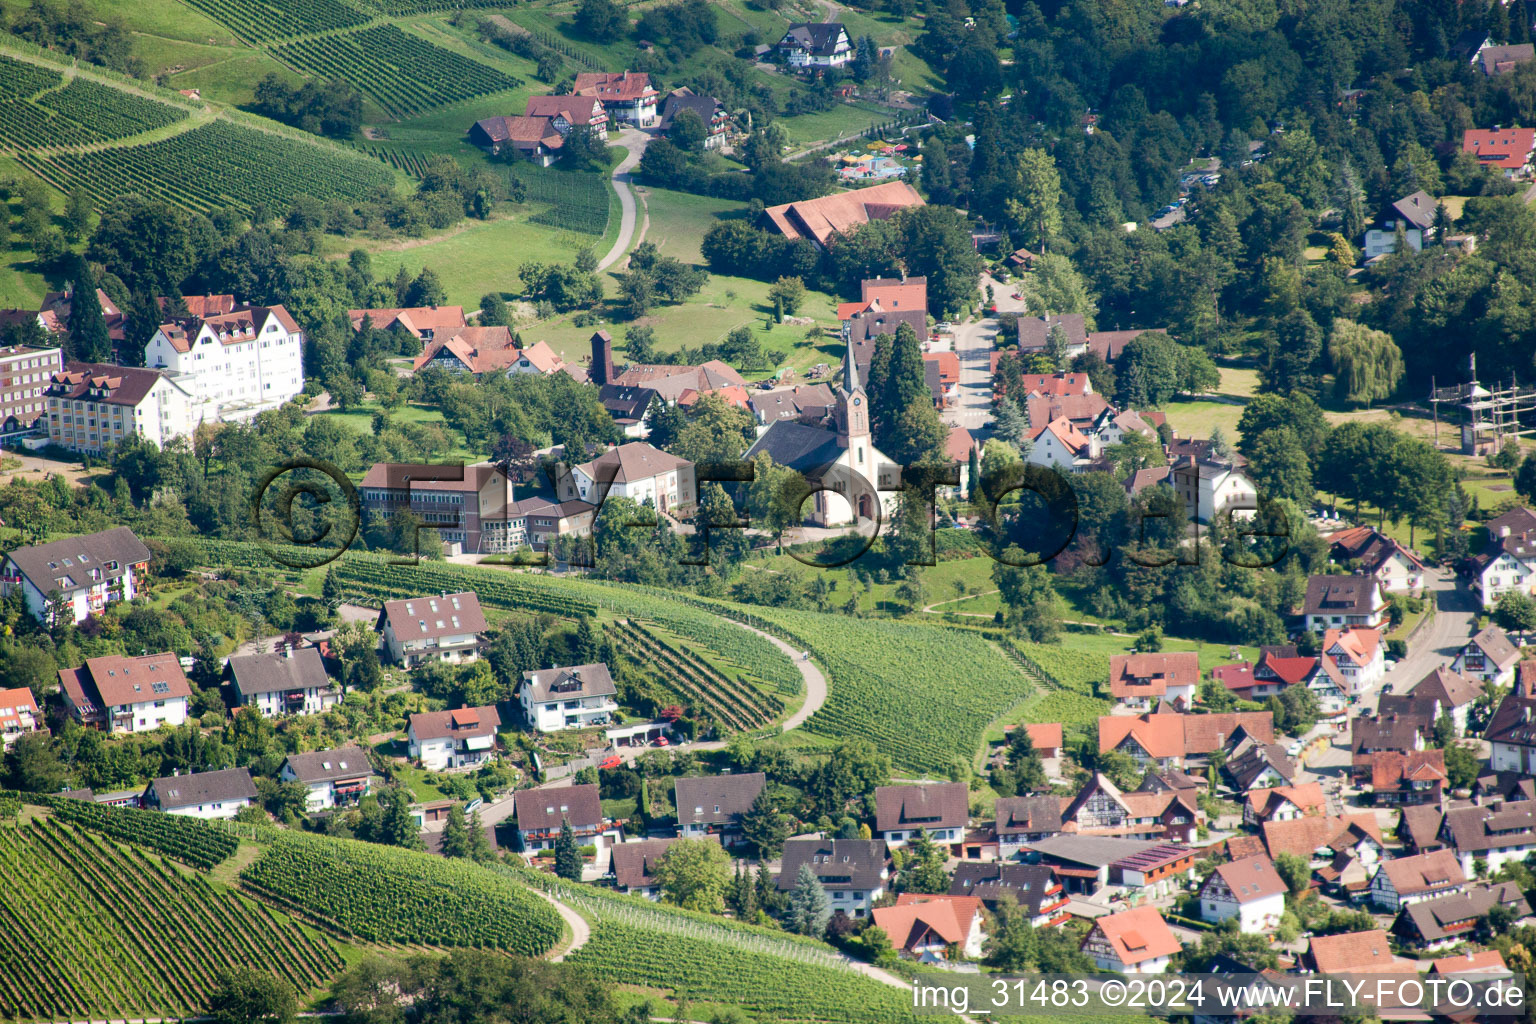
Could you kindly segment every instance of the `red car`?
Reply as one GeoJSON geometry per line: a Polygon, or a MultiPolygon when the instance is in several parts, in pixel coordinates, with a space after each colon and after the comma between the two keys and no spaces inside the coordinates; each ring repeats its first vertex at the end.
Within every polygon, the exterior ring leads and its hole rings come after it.
{"type": "Polygon", "coordinates": [[[622,757],[615,755],[611,755],[603,760],[598,767],[605,770],[615,768],[622,764],[622,757]]]}
{"type": "Polygon", "coordinates": [[[654,743],[655,747],[665,747],[669,746],[669,741],[664,735],[656,739],[654,743]]]}

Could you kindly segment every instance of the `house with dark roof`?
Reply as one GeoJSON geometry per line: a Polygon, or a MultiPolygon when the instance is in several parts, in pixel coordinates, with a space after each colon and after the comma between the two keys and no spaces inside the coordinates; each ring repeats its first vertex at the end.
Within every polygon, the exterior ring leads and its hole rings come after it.
{"type": "Polygon", "coordinates": [[[545,733],[609,725],[617,711],[616,688],[606,663],[593,663],[524,672],[517,696],[525,718],[535,731],[545,733]]]}
{"type": "Polygon", "coordinates": [[[99,615],[111,603],[131,599],[138,594],[138,581],[148,568],[151,553],[128,527],[117,527],[109,530],[12,549],[0,563],[0,597],[19,591],[28,613],[39,622],[49,626],[62,616],[77,624],[92,615],[99,615]]]}
{"type": "Polygon", "coordinates": [[[1516,665],[1520,662],[1520,650],[1498,626],[1490,624],[1471,637],[1451,661],[1450,670],[1463,677],[1486,683],[1508,685],[1513,679],[1516,665]]]}
{"type": "Polygon", "coordinates": [[[1187,842],[1196,835],[1204,814],[1199,809],[1197,792],[1186,790],[1141,790],[1123,793],[1102,773],[1095,771],[1061,812],[1062,831],[1085,835],[1146,840],[1165,840],[1178,843],[1187,842]]]}
{"type": "Polygon", "coordinates": [[[852,61],[855,50],[843,23],[825,23],[795,23],[790,25],[777,44],[778,53],[789,68],[799,71],[821,71],[842,66],[852,61]]]}
{"type": "Polygon", "coordinates": [[[408,756],[419,761],[425,769],[432,771],[478,767],[494,755],[497,730],[501,724],[499,713],[494,706],[479,707],[410,714],[408,726],[408,756]]]}
{"type": "Polygon", "coordinates": [[[1536,715],[1536,674],[1530,670],[1531,662],[1521,663],[1514,690],[1503,699],[1483,732],[1482,738],[1491,744],[1490,770],[1536,775],[1536,726],[1532,720],[1536,715]]]}
{"type": "Polygon", "coordinates": [[[281,782],[296,782],[306,787],[306,808],[311,813],[340,806],[355,804],[371,791],[375,776],[366,751],[354,744],[326,750],[287,755],[277,774],[281,782]]]}
{"type": "Polygon", "coordinates": [[[873,901],[883,896],[890,880],[889,857],[886,843],[881,840],[830,839],[819,837],[792,838],[785,843],[776,884],[780,893],[795,889],[801,867],[808,867],[829,895],[834,911],[853,917],[865,917],[873,901]]]}
{"type": "Polygon", "coordinates": [[[1059,327],[1065,334],[1067,356],[1073,357],[1087,350],[1087,337],[1085,316],[1077,313],[1047,315],[1042,317],[1020,316],[1016,323],[1020,353],[1043,352],[1049,348],[1051,331],[1059,327]]]}
{"type": "Polygon", "coordinates": [[[53,445],[88,454],[99,454],[128,439],[139,436],[162,447],[174,438],[190,436],[198,421],[199,398],[187,380],[160,370],[71,361],[51,376],[44,392],[48,411],[48,436],[53,445]]]}
{"type": "Polygon", "coordinates": [[[265,717],[319,713],[341,702],[341,689],[328,675],[318,649],[313,647],[295,648],[290,646],[282,651],[233,656],[228,661],[226,673],[238,707],[254,706],[265,717]]]}
{"type": "Polygon", "coordinates": [[[1423,587],[1425,566],[1418,556],[1399,542],[1370,526],[1357,526],[1335,532],[1327,536],[1333,559],[1354,570],[1376,576],[1385,592],[1394,593],[1417,591],[1423,587]]]}
{"type": "Polygon", "coordinates": [[[1463,892],[1439,896],[1418,901],[1406,906],[1398,918],[1394,929],[1400,937],[1422,949],[1431,950],[1442,949],[1471,938],[1479,922],[1497,906],[1508,910],[1516,921],[1531,916],[1532,908],[1518,884],[1513,882],[1497,882],[1489,884],[1472,886],[1463,892]]]}
{"type": "Polygon", "coordinates": [[[1381,591],[1379,580],[1371,576],[1334,576],[1318,575],[1309,578],[1302,612],[1304,628],[1310,631],[1321,633],[1330,627],[1337,628],[1352,626],[1379,628],[1384,620],[1386,603],[1381,591]]]}
{"type": "Polygon", "coordinates": [[[1478,50],[1473,62],[1485,75],[1491,77],[1508,73],[1536,58],[1536,46],[1529,42],[1500,45],[1485,45],[1478,50]]]}
{"type": "Polygon", "coordinates": [[[541,167],[551,166],[558,158],[566,137],[555,127],[552,118],[540,117],[499,115],[482,119],[471,126],[467,134],[469,142],[494,157],[504,149],[514,150],[522,157],[541,167]]]}
{"type": "Polygon", "coordinates": [[[647,436],[649,432],[649,421],[653,410],[658,404],[658,395],[654,390],[646,387],[603,384],[599,388],[599,400],[625,436],[639,440],[647,436]]]}
{"type": "Polygon", "coordinates": [[[697,94],[685,86],[672,90],[662,101],[660,122],[658,128],[661,133],[669,136],[677,117],[684,111],[690,111],[697,115],[705,128],[706,133],[703,145],[704,150],[720,149],[724,146],[731,127],[731,118],[723,103],[715,97],[697,94]]]}
{"type": "Polygon", "coordinates": [[[1236,793],[1243,794],[1258,789],[1272,789],[1276,787],[1290,785],[1296,778],[1298,767],[1287,755],[1285,746],[1277,744],[1250,743],[1238,750],[1223,763],[1223,770],[1236,793]]]}
{"type": "Polygon", "coordinates": [[[1523,507],[1516,507],[1487,523],[1488,543],[1481,552],[1467,560],[1464,567],[1474,579],[1473,587],[1479,592],[1484,610],[1493,609],[1502,593],[1514,591],[1530,595],[1536,592],[1536,511],[1523,507]]]}
{"type": "Polygon", "coordinates": [[[1260,855],[1232,861],[1218,866],[1198,890],[1202,920],[1218,924],[1227,920],[1236,920],[1241,934],[1265,934],[1277,928],[1285,911],[1286,885],[1279,876],[1274,864],[1267,856],[1260,855]]]}
{"type": "Polygon", "coordinates": [[[1466,888],[1467,880],[1454,853],[1449,850],[1438,850],[1405,857],[1398,857],[1383,861],[1373,877],[1369,891],[1371,901],[1387,911],[1396,912],[1416,902],[1461,892],[1466,888]]]}
{"type": "Polygon", "coordinates": [[[1421,189],[1392,203],[1384,210],[1376,225],[1364,233],[1364,258],[1368,260],[1395,251],[1397,229],[1402,227],[1407,246],[1416,252],[1421,250],[1424,243],[1432,234],[1436,205],[1436,200],[1421,189]]]}
{"type": "Polygon", "coordinates": [[[697,838],[715,834],[727,846],[740,842],[742,820],[766,785],[766,774],[758,772],[736,774],[678,778],[674,784],[674,795],[679,831],[684,838],[697,838]]]}
{"type": "Polygon", "coordinates": [[[382,634],[385,649],[392,661],[407,668],[414,668],[430,662],[465,663],[477,660],[484,643],[482,636],[487,627],[476,593],[467,592],[385,601],[375,628],[382,634]]]}
{"type": "Polygon", "coordinates": [[[83,667],[60,670],[58,674],[67,710],[82,724],[103,728],[108,732],[149,732],[164,726],[178,727],[187,720],[192,689],[176,655],[172,651],[135,657],[115,655],[88,659],[83,667]]]}
{"type": "Polygon", "coordinates": [[[694,506],[697,498],[693,464],[643,442],[635,441],[611,448],[595,459],[572,468],[569,474],[559,481],[559,492],[564,500],[579,499],[599,506],[608,498],[627,498],[639,505],[649,504],[660,512],[694,506]]]}
{"type": "MultiPolygon", "coordinates": [[[[627,842],[615,842],[610,849],[610,869],[616,888],[625,893],[644,896],[655,901],[661,897],[661,888],[656,873],[657,866],[668,850],[683,837],[670,837],[627,842]]],[[[711,834],[697,837],[719,843],[719,836],[711,834]]]]}
{"type": "Polygon", "coordinates": [[[1433,700],[1438,704],[1439,714],[1451,717],[1458,734],[1466,734],[1470,709],[1474,703],[1483,696],[1484,690],[1482,683],[1461,675],[1441,665],[1416,683],[1408,692],[1409,696],[1425,700],[1433,700]]]}
{"type": "Polygon", "coordinates": [[[998,862],[990,863],[968,863],[956,865],[949,891],[951,895],[971,895],[990,905],[1010,894],[1029,918],[1032,928],[1055,927],[1071,918],[1066,908],[1070,901],[1066,891],[1050,866],[1043,864],[998,862]]]}
{"type": "Polygon", "coordinates": [[[602,846],[606,837],[616,844],[620,834],[617,830],[621,823],[603,817],[597,784],[581,784],[545,789],[519,790],[514,796],[518,838],[524,851],[536,851],[553,848],[561,833],[563,824],[568,824],[577,840],[583,845],[602,846]]]}
{"type": "Polygon", "coordinates": [[[1445,812],[1439,835],[1454,849],[1463,874],[1467,877],[1476,877],[1478,861],[1484,863],[1488,874],[1493,875],[1507,862],[1524,860],[1529,853],[1536,852],[1536,800],[1454,807],[1445,812]]]}
{"type": "Polygon", "coordinates": [[[963,840],[969,816],[968,789],[963,782],[886,786],[875,789],[876,822],[874,831],[891,848],[897,848],[914,838],[919,830],[925,831],[929,838],[938,844],[957,844],[963,840]]]}
{"type": "Polygon", "coordinates": [[[1422,804],[1439,805],[1448,780],[1445,770],[1443,749],[1426,749],[1411,751],[1382,751],[1371,755],[1371,793],[1376,806],[1410,806],[1422,804]]]}
{"type": "Polygon", "coordinates": [[[999,797],[995,803],[993,832],[997,845],[997,856],[1003,860],[1011,860],[1020,853],[1024,844],[1061,833],[1063,825],[1061,799],[1051,794],[999,797]]]}
{"type": "Polygon", "coordinates": [[[141,803],[145,809],[204,819],[231,819],[242,809],[253,804],[258,797],[250,772],[244,768],[229,769],[156,778],[144,792],[141,803]]]}

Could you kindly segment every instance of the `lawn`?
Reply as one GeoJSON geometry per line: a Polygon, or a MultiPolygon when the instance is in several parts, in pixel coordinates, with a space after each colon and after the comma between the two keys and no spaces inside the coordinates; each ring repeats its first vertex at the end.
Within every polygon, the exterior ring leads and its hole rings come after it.
{"type": "MultiPolygon", "coordinates": [[[[81,0],[80,5],[86,15],[98,19],[111,15],[122,22],[132,33],[141,33],[191,42],[239,45],[228,28],[177,0],[137,0],[133,3],[124,3],[119,0],[81,0]]],[[[25,11],[30,5],[30,0],[0,0],[0,7],[10,19],[25,11]]]]}
{"type": "Polygon", "coordinates": [[[893,114],[892,110],[865,102],[839,104],[830,110],[779,119],[777,123],[785,129],[792,149],[797,145],[804,146],[860,133],[879,123],[889,120],[893,114]]]}
{"type": "MultiPolygon", "coordinates": [[[[468,463],[484,461],[487,457],[486,453],[473,451],[463,442],[461,433],[447,426],[440,410],[411,405],[406,405],[391,413],[391,419],[396,422],[415,423],[434,423],[442,426],[454,443],[454,447],[443,453],[437,461],[448,460],[461,460],[468,463]]],[[[361,435],[373,433],[372,418],[382,408],[375,403],[369,402],[345,412],[334,410],[319,413],[315,415],[332,418],[361,435]]]]}
{"type": "Polygon", "coordinates": [[[415,766],[395,766],[395,777],[409,789],[417,803],[449,799],[450,797],[439,789],[429,781],[429,773],[423,769],[415,766]]]}
{"type": "Polygon", "coordinates": [[[1248,401],[1254,394],[1258,383],[1256,370],[1221,367],[1221,383],[1216,395],[1194,400],[1179,400],[1169,403],[1164,410],[1170,425],[1179,438],[1208,438],[1218,425],[1230,443],[1238,439],[1237,423],[1248,401]]]}
{"type": "MultiPolygon", "coordinates": [[[[37,271],[33,263],[34,255],[17,232],[13,231],[10,247],[0,268],[0,308],[39,308],[47,290],[62,286],[62,280],[50,281],[37,271]]],[[[0,178],[17,178],[31,174],[10,156],[0,156],[0,178]]],[[[63,209],[63,197],[55,190],[50,189],[48,194],[56,214],[63,209]]],[[[13,220],[19,216],[21,208],[18,201],[0,207],[13,220]]]]}

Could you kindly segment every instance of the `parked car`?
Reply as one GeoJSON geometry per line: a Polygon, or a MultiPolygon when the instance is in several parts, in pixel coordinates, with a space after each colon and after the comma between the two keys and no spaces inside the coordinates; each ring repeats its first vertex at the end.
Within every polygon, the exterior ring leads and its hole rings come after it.
{"type": "Polygon", "coordinates": [[[615,755],[611,755],[600,762],[598,767],[603,770],[615,768],[622,764],[622,757],[615,755]]]}
{"type": "Polygon", "coordinates": [[[654,742],[654,746],[662,748],[666,747],[670,745],[668,739],[664,736],[660,736],[654,742]]]}

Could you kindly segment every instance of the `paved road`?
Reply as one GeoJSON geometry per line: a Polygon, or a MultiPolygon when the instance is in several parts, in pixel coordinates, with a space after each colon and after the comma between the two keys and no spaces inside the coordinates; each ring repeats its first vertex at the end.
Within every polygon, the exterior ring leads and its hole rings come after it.
{"type": "Polygon", "coordinates": [[[613,185],[621,203],[621,223],[618,236],[613,246],[597,266],[600,272],[621,261],[633,238],[637,221],[635,196],[630,186],[632,170],[640,161],[650,137],[647,133],[634,128],[624,128],[616,140],[610,142],[609,146],[622,146],[628,153],[612,172],[613,185]]]}
{"type": "MultiPolygon", "coordinates": [[[[1388,672],[1380,692],[1403,693],[1435,669],[1448,664],[1474,631],[1472,627],[1479,606],[1475,595],[1451,572],[1435,569],[1427,577],[1427,584],[1436,602],[1436,617],[1420,631],[1411,646],[1408,655],[1388,672]]],[[[1374,709],[1378,693],[1370,697],[1370,706],[1374,709]]]]}
{"type": "MultiPolygon", "coordinates": [[[[957,326],[954,335],[954,346],[960,366],[955,399],[944,412],[944,420],[948,426],[961,426],[973,431],[979,430],[992,418],[990,354],[995,346],[994,339],[1000,326],[997,318],[989,315],[977,320],[970,320],[957,326]]],[[[979,284],[983,291],[990,285],[999,312],[1023,312],[1026,303],[1011,298],[1013,286],[983,275],[979,284]]]]}

